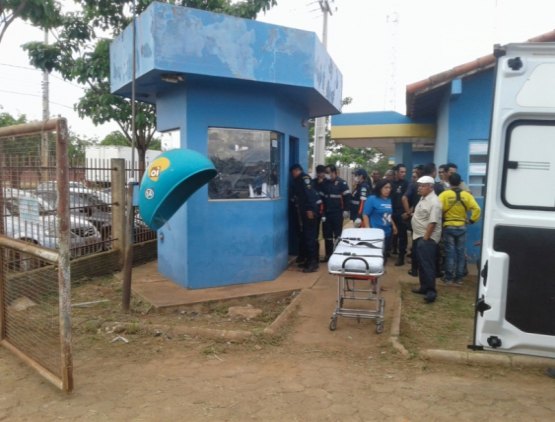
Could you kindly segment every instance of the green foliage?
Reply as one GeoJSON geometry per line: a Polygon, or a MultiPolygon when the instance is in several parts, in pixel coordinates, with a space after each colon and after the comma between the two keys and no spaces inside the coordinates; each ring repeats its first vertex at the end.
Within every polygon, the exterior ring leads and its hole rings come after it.
{"type": "Polygon", "coordinates": [[[0,0],[0,42],[10,25],[17,19],[21,19],[41,28],[51,28],[61,24],[60,5],[57,1],[53,0],[0,0]]]}
{"type": "MultiPolygon", "coordinates": [[[[331,134],[328,128],[326,130],[326,149],[327,153],[325,164],[333,164],[337,166],[356,167],[361,167],[370,170],[376,169],[383,173],[388,167],[388,159],[381,154],[378,150],[371,148],[353,148],[338,144],[331,138],[331,134]]],[[[342,106],[350,105],[353,101],[353,97],[346,97],[342,99],[342,106]]],[[[314,124],[313,121],[309,127],[309,139],[314,139],[314,124]]],[[[313,141],[309,145],[309,157],[313,157],[313,141]]]]}
{"type": "MultiPolygon", "coordinates": [[[[85,161],[85,146],[94,144],[94,141],[78,137],[75,133],[70,133],[69,136],[68,155],[70,162],[74,165],[84,165],[85,161]]],[[[39,138],[36,136],[31,136],[29,137],[19,137],[16,139],[4,141],[4,145],[11,147],[13,152],[17,150],[19,154],[34,157],[38,157],[38,148],[40,147],[39,138]]],[[[0,112],[0,127],[22,124],[28,123],[26,116],[22,115],[15,117],[6,112],[0,112]]],[[[0,111],[2,108],[0,105],[0,111]]]]}
{"type": "Polygon", "coordinates": [[[77,134],[70,133],[69,143],[68,148],[68,155],[69,161],[72,166],[85,165],[85,150],[87,146],[96,144],[94,140],[84,139],[76,135],[77,134]]]}
{"type": "Polygon", "coordinates": [[[373,163],[381,158],[381,154],[376,150],[372,148],[354,148],[337,144],[331,139],[327,148],[332,153],[326,159],[326,163],[344,166],[355,167],[362,167],[367,168],[373,163]]]}
{"type": "MultiPolygon", "coordinates": [[[[75,107],[81,117],[87,116],[97,125],[112,121],[116,122],[130,145],[133,139],[130,101],[111,94],[109,80],[109,49],[110,39],[106,39],[106,34],[114,38],[131,22],[133,0],[74,0],[80,7],[80,11],[63,14],[57,29],[56,41],[50,45],[39,42],[28,43],[23,46],[28,53],[32,64],[39,69],[49,71],[56,70],[67,80],[78,82],[87,86],[83,96],[75,107]]],[[[236,2],[229,0],[170,0],[169,3],[254,19],[259,11],[265,11],[277,4],[277,0],[247,0],[236,2]]],[[[155,106],[144,103],[136,103],[135,136],[139,159],[139,170],[144,170],[146,149],[160,147],[160,141],[153,138],[156,126],[155,117],[155,106]]],[[[153,0],[136,0],[136,12],[141,13],[153,0]]]]}
{"type": "Polygon", "coordinates": [[[387,170],[391,169],[392,165],[389,162],[389,157],[384,156],[382,155],[380,159],[376,162],[372,163],[367,169],[368,171],[377,170],[379,171],[382,176],[384,175],[387,170]]]}
{"type": "MultiPolygon", "coordinates": [[[[122,132],[118,131],[113,131],[104,138],[100,143],[100,145],[125,146],[131,146],[129,140],[122,132]]],[[[150,144],[150,149],[157,150],[161,150],[161,140],[157,138],[153,138],[150,144]]]]}
{"type": "MultiPolygon", "coordinates": [[[[20,116],[16,118],[14,117],[10,114],[6,112],[0,112],[0,127],[10,126],[13,125],[22,124],[27,122],[27,119],[25,115],[20,115],[20,116]]],[[[0,110],[2,110],[2,108],[0,105],[0,110]]]]}
{"type": "Polygon", "coordinates": [[[100,145],[126,146],[129,146],[129,142],[125,135],[118,131],[113,131],[104,138],[100,143],[100,145]]]}

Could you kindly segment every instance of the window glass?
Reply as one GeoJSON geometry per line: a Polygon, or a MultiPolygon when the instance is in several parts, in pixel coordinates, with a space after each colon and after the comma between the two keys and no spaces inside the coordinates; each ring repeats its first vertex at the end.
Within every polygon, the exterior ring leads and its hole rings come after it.
{"type": "Polygon", "coordinates": [[[208,148],[209,156],[219,173],[209,184],[209,199],[272,199],[279,198],[280,165],[281,149],[281,136],[277,132],[254,130],[214,128],[210,128],[208,132],[208,148]]]}
{"type": "Polygon", "coordinates": [[[488,144],[486,140],[477,140],[473,141],[470,141],[469,146],[469,183],[468,185],[471,192],[474,197],[483,197],[485,194],[485,189],[487,158],[487,150],[488,144]]]}
{"type": "Polygon", "coordinates": [[[502,199],[507,206],[517,208],[529,208],[555,210],[555,190],[553,186],[555,179],[555,123],[543,121],[520,121],[512,124],[509,128],[507,134],[507,142],[504,166],[504,176],[502,192],[502,199]]]}

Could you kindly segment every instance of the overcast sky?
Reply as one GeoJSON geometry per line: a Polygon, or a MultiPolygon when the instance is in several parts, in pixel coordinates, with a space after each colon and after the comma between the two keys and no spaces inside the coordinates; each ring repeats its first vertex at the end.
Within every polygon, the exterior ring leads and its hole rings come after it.
{"type": "MultiPolygon", "coordinates": [[[[532,37],[555,29],[555,2],[551,0],[475,0],[457,1],[433,0],[334,0],[334,14],[329,18],[328,50],[343,74],[344,82],[343,95],[353,97],[353,104],[345,108],[346,112],[394,109],[404,113],[404,91],[406,85],[492,52],[494,43],[522,42],[532,37]]],[[[42,32],[22,22],[18,22],[10,27],[0,46],[0,104],[5,111],[15,114],[25,114],[31,119],[39,119],[42,113],[40,72],[30,68],[27,58],[19,45],[32,40],[42,40],[42,32]]],[[[115,124],[96,127],[88,120],[81,120],[72,109],[82,90],[77,86],[60,80],[54,73],[50,79],[51,99],[50,110],[52,115],[60,114],[68,118],[71,129],[80,134],[101,139],[109,132],[118,128],[115,124]]],[[[317,0],[278,0],[278,5],[265,15],[261,14],[259,20],[281,25],[322,33],[322,17],[317,0]]]]}

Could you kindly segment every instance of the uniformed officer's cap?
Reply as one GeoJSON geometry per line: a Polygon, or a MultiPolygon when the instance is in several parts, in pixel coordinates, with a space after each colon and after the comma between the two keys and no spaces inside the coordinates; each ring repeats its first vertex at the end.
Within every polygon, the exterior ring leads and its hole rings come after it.
{"type": "Polygon", "coordinates": [[[299,164],[295,164],[290,167],[290,172],[297,169],[303,171],[303,169],[301,165],[299,164]]]}

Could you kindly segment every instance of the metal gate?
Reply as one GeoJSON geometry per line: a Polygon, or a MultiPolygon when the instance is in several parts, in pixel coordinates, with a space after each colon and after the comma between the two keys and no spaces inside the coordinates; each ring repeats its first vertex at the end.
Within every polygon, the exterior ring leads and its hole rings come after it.
{"type": "Polygon", "coordinates": [[[88,229],[94,234],[94,229],[75,222],[70,216],[69,203],[69,191],[68,136],[66,119],[59,118],[41,122],[0,128],[0,245],[0,344],[13,352],[47,379],[63,390],[71,391],[73,386],[71,339],[70,257],[73,252],[88,247],[88,229]],[[48,205],[35,193],[41,184],[51,184],[57,193],[55,206],[48,205]]]}

